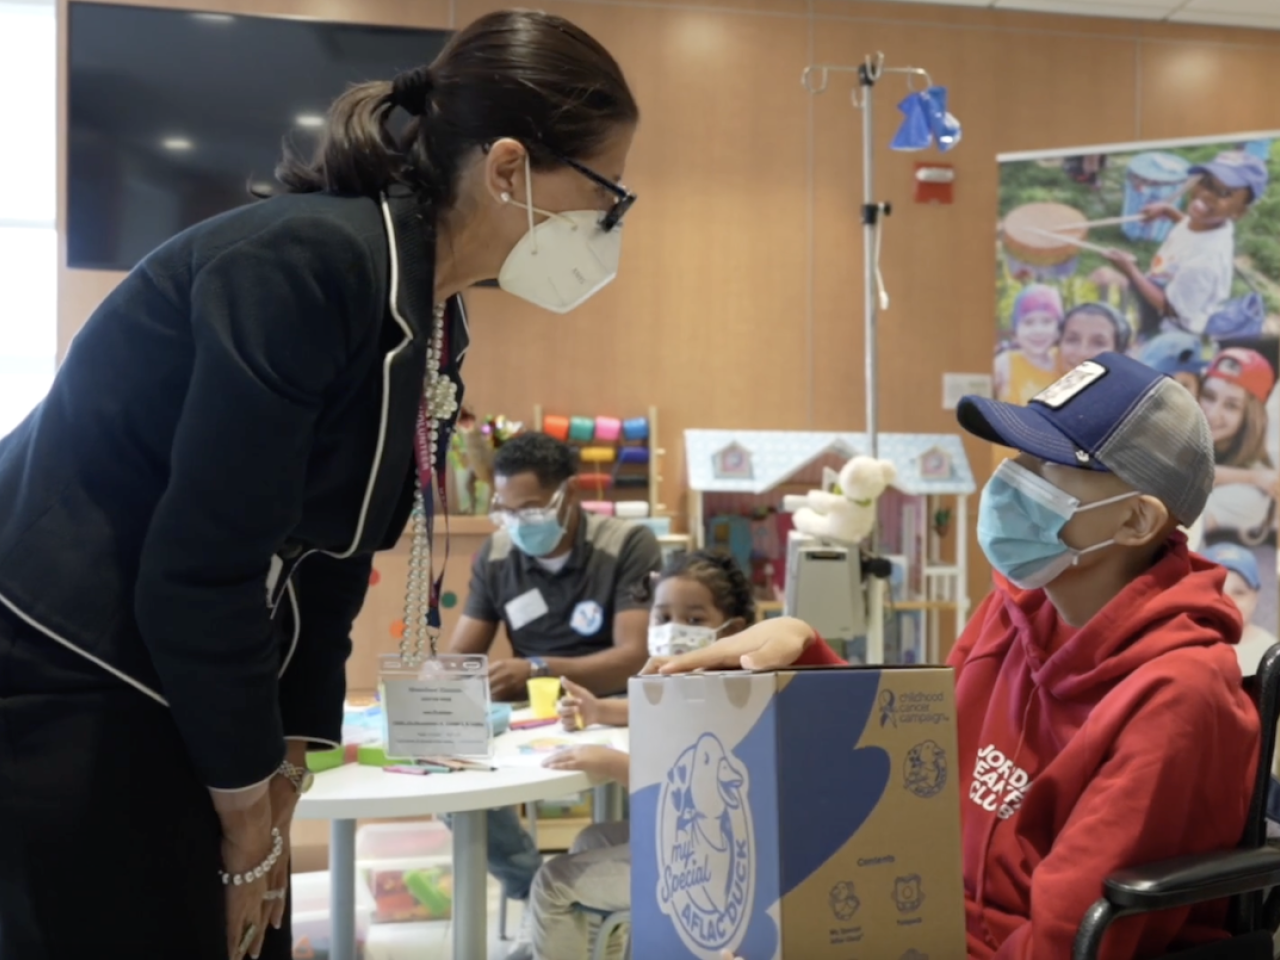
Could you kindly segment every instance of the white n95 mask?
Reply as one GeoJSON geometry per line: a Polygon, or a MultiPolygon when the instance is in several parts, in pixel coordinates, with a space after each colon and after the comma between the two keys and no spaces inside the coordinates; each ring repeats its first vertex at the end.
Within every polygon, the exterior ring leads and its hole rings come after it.
{"type": "MultiPolygon", "coordinates": [[[[621,224],[606,231],[600,226],[604,213],[598,210],[580,210],[552,213],[533,206],[531,191],[531,168],[526,155],[526,184],[530,194],[525,204],[528,220],[528,230],[515,245],[504,262],[497,279],[500,289],[549,311],[562,314],[573,310],[615,279],[620,262],[621,224]],[[546,217],[542,222],[534,224],[534,214],[546,217]]],[[[503,194],[504,202],[513,202],[508,194],[503,194]]]]}

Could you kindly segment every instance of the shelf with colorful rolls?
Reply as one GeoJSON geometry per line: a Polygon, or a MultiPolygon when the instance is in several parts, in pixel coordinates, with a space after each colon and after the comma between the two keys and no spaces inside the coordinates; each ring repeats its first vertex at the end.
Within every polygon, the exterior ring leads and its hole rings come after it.
{"type": "Polygon", "coordinates": [[[657,440],[658,416],[657,407],[649,406],[646,416],[623,418],[608,416],[571,416],[544,412],[541,404],[534,407],[534,428],[570,445],[578,455],[579,469],[577,477],[584,508],[593,512],[633,520],[653,520],[665,516],[665,506],[660,502],[661,462],[664,452],[657,440]]]}

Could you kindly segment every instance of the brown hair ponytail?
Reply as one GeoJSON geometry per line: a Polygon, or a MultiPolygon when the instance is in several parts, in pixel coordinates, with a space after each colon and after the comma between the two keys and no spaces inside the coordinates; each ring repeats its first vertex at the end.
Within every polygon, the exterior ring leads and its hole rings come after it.
{"type": "Polygon", "coordinates": [[[313,157],[303,160],[287,150],[275,174],[289,193],[320,192],[375,197],[392,185],[406,185],[427,201],[442,205],[451,203],[462,162],[467,152],[508,136],[523,142],[536,169],[554,166],[563,158],[588,159],[618,128],[638,121],[638,107],[616,61],[597,41],[565,19],[536,11],[506,10],[485,15],[456,34],[433,63],[398,75],[393,81],[376,81],[353,86],[331,104],[327,129],[313,157]],[[394,129],[390,119],[397,108],[410,116],[402,129],[394,129]]]}

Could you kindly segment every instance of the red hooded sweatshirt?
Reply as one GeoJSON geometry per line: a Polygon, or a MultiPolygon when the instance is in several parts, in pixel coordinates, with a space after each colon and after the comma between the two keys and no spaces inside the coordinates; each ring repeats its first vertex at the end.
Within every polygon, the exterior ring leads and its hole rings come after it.
{"type": "MultiPolygon", "coordinates": [[[[1040,960],[1069,957],[1075,932],[1086,910],[1102,893],[1104,879],[1123,868],[1237,845],[1243,833],[1259,752],[1260,726],[1256,710],[1244,691],[1234,650],[1242,629],[1240,614],[1223,592],[1224,570],[1189,552],[1179,533],[1155,563],[1077,631],[1064,623],[1042,590],[1020,591],[997,575],[995,588],[975,614],[948,660],[956,672],[968,956],[973,960],[1040,960]]],[[[1114,960],[1163,956],[1169,949],[1222,937],[1226,907],[1220,903],[1120,920],[1107,938],[1103,957],[1114,960]]],[[[813,644],[801,663],[839,662],[825,644],[813,644]]]]}

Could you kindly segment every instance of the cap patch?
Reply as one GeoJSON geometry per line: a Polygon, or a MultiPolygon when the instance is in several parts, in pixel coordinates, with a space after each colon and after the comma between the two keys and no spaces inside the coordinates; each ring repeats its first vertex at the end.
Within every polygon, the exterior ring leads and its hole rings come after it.
{"type": "Polygon", "coordinates": [[[1091,386],[1108,373],[1107,369],[1094,361],[1085,361],[1032,398],[1032,402],[1040,403],[1053,409],[1058,409],[1091,386]]]}

